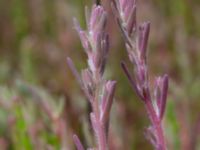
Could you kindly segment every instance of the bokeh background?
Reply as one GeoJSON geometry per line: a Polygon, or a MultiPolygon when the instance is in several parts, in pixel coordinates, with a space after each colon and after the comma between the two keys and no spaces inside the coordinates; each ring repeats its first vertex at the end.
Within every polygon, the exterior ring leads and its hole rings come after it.
{"type": "MultiPolygon", "coordinates": [[[[75,63],[76,67],[80,70],[86,67],[86,56],[82,48],[77,34],[74,29],[72,21],[74,16],[79,20],[83,28],[85,27],[84,14],[84,5],[91,6],[93,1],[85,0],[0,0],[0,150],[71,150],[75,149],[72,139],[73,132],[78,134],[85,146],[90,146],[94,145],[94,137],[89,123],[88,116],[90,110],[88,104],[75,79],[71,73],[66,63],[66,57],[70,56],[75,63]]],[[[138,21],[141,22],[148,20],[151,22],[151,32],[150,36],[148,57],[150,76],[153,86],[153,80],[156,75],[161,75],[168,73],[170,77],[170,87],[164,124],[163,124],[167,140],[168,150],[200,150],[200,144],[200,61],[200,0],[138,0],[138,21]]],[[[143,104],[135,95],[130,86],[120,67],[120,62],[123,60],[128,61],[123,41],[110,7],[110,0],[102,0],[103,5],[109,13],[107,30],[110,35],[110,51],[105,75],[107,79],[113,79],[117,80],[117,88],[114,105],[112,109],[110,128],[110,145],[112,150],[148,150],[153,149],[146,138],[144,132],[149,123],[143,104]]]]}

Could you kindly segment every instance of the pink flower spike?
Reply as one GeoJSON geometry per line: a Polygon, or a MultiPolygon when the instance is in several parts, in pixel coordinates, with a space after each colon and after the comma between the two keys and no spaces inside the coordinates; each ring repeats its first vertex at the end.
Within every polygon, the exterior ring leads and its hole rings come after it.
{"type": "MultiPolygon", "coordinates": [[[[84,48],[87,55],[87,59],[88,67],[82,71],[81,78],[79,75],[77,70],[76,70],[72,61],[69,57],[67,60],[67,62],[74,75],[77,79],[80,84],[82,89],[89,100],[92,108],[92,112],[90,114],[90,118],[91,122],[95,135],[97,143],[96,147],[93,149],[104,150],[108,150],[108,138],[107,140],[108,132],[108,128],[109,115],[111,107],[113,100],[115,87],[115,83],[114,81],[106,83],[103,75],[104,73],[107,58],[109,47],[109,39],[108,35],[105,31],[107,17],[107,13],[101,5],[94,5],[90,14],[86,6],[85,13],[87,26],[87,30],[82,30],[77,20],[74,20],[75,27],[78,33],[81,40],[82,45],[84,48]],[[105,104],[100,103],[99,100],[102,99],[102,91],[105,91],[107,94],[103,96],[105,100],[105,104]],[[103,123],[101,119],[102,114],[104,119],[106,123],[103,123]],[[102,105],[105,105],[103,110],[102,105]]],[[[77,139],[77,143],[80,143],[77,139]]],[[[81,144],[76,144],[79,145],[81,144]]]]}
{"type": "Polygon", "coordinates": [[[150,23],[146,22],[141,25],[137,28],[136,7],[136,0],[112,0],[112,5],[113,13],[116,14],[116,19],[122,34],[126,47],[128,54],[129,60],[135,65],[133,77],[129,71],[125,63],[121,63],[121,66],[131,85],[134,90],[138,96],[145,104],[147,113],[155,132],[153,132],[155,136],[155,141],[151,143],[154,145],[156,150],[167,150],[166,146],[164,134],[162,127],[162,119],[165,111],[168,85],[168,77],[166,76],[157,80],[155,91],[155,96],[157,107],[154,107],[154,103],[152,97],[149,75],[148,65],[147,58],[147,48],[150,30],[150,23]]]}

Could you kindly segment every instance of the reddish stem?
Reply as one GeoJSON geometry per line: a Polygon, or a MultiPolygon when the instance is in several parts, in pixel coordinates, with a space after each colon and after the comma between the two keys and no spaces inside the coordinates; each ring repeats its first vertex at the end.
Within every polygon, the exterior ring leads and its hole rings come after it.
{"type": "Polygon", "coordinates": [[[99,91],[101,84],[101,79],[99,77],[101,76],[97,76],[96,80],[97,82],[96,84],[97,88],[95,92],[94,100],[93,103],[94,104],[93,107],[93,111],[95,115],[95,117],[97,121],[97,131],[98,129],[97,133],[98,132],[96,136],[97,136],[98,144],[98,150],[107,150],[106,134],[104,128],[103,123],[101,121],[100,116],[99,101],[99,91]]]}
{"type": "Polygon", "coordinates": [[[166,147],[164,135],[162,127],[161,120],[160,121],[159,116],[157,116],[152,104],[153,103],[149,100],[148,99],[145,103],[147,112],[150,117],[150,120],[152,124],[156,131],[156,140],[158,141],[156,141],[158,145],[156,145],[156,149],[159,150],[164,150],[168,149],[166,147]]]}

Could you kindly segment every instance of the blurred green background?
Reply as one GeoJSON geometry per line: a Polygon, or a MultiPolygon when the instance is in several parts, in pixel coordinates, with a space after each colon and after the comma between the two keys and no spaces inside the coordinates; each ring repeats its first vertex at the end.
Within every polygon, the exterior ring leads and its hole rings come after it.
{"type": "MultiPolygon", "coordinates": [[[[79,20],[83,28],[85,27],[84,14],[84,5],[91,6],[92,1],[86,0],[0,0],[0,150],[71,150],[75,149],[72,140],[73,133],[78,134],[85,146],[90,146],[94,145],[94,140],[88,118],[89,110],[86,100],[78,85],[66,64],[66,57],[70,55],[79,70],[86,67],[86,56],[82,48],[77,34],[74,29],[72,21],[74,16],[79,20]]],[[[165,119],[163,124],[167,140],[168,150],[200,150],[199,136],[200,130],[200,61],[200,0],[138,0],[138,21],[141,22],[148,20],[151,22],[151,31],[149,45],[149,62],[150,78],[153,86],[154,76],[168,73],[170,77],[170,88],[165,119]]],[[[112,150],[133,150],[137,149],[144,150],[149,150],[153,148],[146,139],[144,132],[149,123],[143,104],[139,100],[135,95],[130,86],[120,67],[120,61],[124,60],[128,60],[123,41],[110,7],[110,0],[101,0],[109,14],[107,30],[110,35],[110,51],[109,58],[106,70],[106,79],[117,79],[117,89],[115,99],[115,103],[112,110],[110,129],[110,146],[112,150]]]]}

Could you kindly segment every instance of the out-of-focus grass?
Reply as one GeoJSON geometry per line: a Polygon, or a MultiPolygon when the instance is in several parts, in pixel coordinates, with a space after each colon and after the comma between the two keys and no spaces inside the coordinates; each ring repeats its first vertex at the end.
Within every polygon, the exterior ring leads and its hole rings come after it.
{"type": "MultiPolygon", "coordinates": [[[[63,119],[64,119],[62,115],[64,103],[63,98],[55,100],[52,96],[48,95],[48,94],[45,90],[38,87],[34,87],[26,84],[22,82],[18,81],[16,85],[16,91],[11,90],[6,87],[1,87],[0,90],[1,101],[0,102],[2,108],[0,113],[6,115],[1,117],[2,124],[4,128],[4,131],[1,136],[5,135],[7,139],[7,143],[10,148],[18,150],[37,149],[46,149],[50,148],[57,149],[66,148],[67,141],[66,143],[67,137],[66,139],[62,134],[66,134],[71,135],[70,132],[66,132],[67,129],[65,123],[63,125],[63,119]],[[65,143],[61,143],[65,141],[65,143]]],[[[67,145],[68,149],[71,145],[67,145]]]]}

